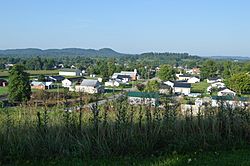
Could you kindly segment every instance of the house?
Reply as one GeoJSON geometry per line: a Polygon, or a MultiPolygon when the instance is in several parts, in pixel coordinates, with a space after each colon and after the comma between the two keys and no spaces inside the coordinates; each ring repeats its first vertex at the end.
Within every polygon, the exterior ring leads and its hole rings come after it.
{"type": "Polygon", "coordinates": [[[15,64],[12,64],[8,63],[10,64],[5,64],[5,68],[6,70],[10,70],[14,65],[15,64]]]}
{"type": "Polygon", "coordinates": [[[159,93],[162,94],[171,94],[172,93],[172,89],[171,86],[167,85],[163,83],[161,85],[160,83],[159,89],[159,93]]]}
{"type": "Polygon", "coordinates": [[[7,80],[3,79],[0,79],[0,87],[6,87],[8,84],[7,80]]]}
{"type": "Polygon", "coordinates": [[[74,90],[77,92],[83,92],[92,94],[97,93],[103,93],[104,91],[104,89],[100,82],[98,80],[84,79],[81,83],[80,85],[76,85],[74,90]]]}
{"type": "Polygon", "coordinates": [[[119,87],[120,85],[120,83],[118,81],[114,80],[110,80],[107,82],[105,82],[105,86],[109,86],[114,87],[114,86],[119,87]]]}
{"type": "Polygon", "coordinates": [[[82,74],[81,70],[77,69],[63,69],[59,70],[59,75],[64,76],[81,76],[82,74]]]}
{"type": "Polygon", "coordinates": [[[207,88],[207,92],[210,93],[212,92],[212,86],[208,86],[207,88]]]}
{"type": "Polygon", "coordinates": [[[134,81],[140,78],[139,77],[139,76],[136,69],[133,70],[135,71],[122,71],[119,73],[115,73],[112,75],[112,79],[118,79],[116,78],[120,75],[123,75],[130,76],[131,80],[134,81]]]}
{"type": "Polygon", "coordinates": [[[186,74],[179,74],[177,76],[179,81],[180,80],[188,80],[192,77],[190,75],[186,74]]]}
{"type": "Polygon", "coordinates": [[[188,74],[193,74],[193,70],[191,69],[187,69],[184,71],[188,74]]]}
{"type": "Polygon", "coordinates": [[[186,95],[190,94],[191,88],[191,84],[189,83],[178,82],[174,82],[173,91],[173,93],[180,93],[186,95]]]}
{"type": "Polygon", "coordinates": [[[116,79],[118,81],[123,83],[127,83],[131,81],[131,76],[129,75],[121,75],[119,74],[116,79]]]}
{"type": "Polygon", "coordinates": [[[167,82],[162,82],[165,84],[171,87],[172,89],[174,85],[174,81],[165,81],[167,82]]]}
{"type": "Polygon", "coordinates": [[[220,96],[234,96],[237,94],[235,92],[227,88],[222,89],[224,90],[219,91],[217,95],[220,96]]]}
{"type": "Polygon", "coordinates": [[[191,77],[190,80],[189,78],[187,82],[190,83],[196,83],[200,82],[200,78],[193,76],[195,77],[191,77]]]}
{"type": "Polygon", "coordinates": [[[220,82],[223,80],[219,77],[210,77],[212,78],[207,78],[207,83],[211,83],[220,82]]]}
{"type": "Polygon", "coordinates": [[[46,82],[32,81],[31,84],[30,83],[32,89],[36,89],[43,90],[50,89],[54,88],[53,82],[46,82]]]}
{"type": "Polygon", "coordinates": [[[157,93],[141,92],[128,92],[128,103],[134,105],[145,105],[143,104],[147,105],[154,106],[158,105],[159,99],[159,94],[157,93]]]}
{"type": "Polygon", "coordinates": [[[222,82],[215,82],[211,84],[211,87],[222,88],[226,87],[224,86],[226,85],[222,82]]]}
{"type": "Polygon", "coordinates": [[[67,78],[62,81],[62,85],[63,87],[67,87],[67,88],[77,85],[75,84],[80,84],[84,78],[85,77],[78,77],[74,78],[67,78]]]}
{"type": "Polygon", "coordinates": [[[200,74],[200,68],[198,67],[194,67],[192,70],[192,74],[200,74]]]}
{"type": "Polygon", "coordinates": [[[46,76],[46,80],[48,81],[57,82],[62,82],[63,79],[64,81],[65,77],[61,76],[57,75],[59,76],[46,76]]]}
{"type": "Polygon", "coordinates": [[[249,106],[250,104],[250,98],[244,97],[227,96],[212,96],[211,99],[212,100],[211,105],[213,107],[218,107],[222,105],[225,106],[229,106],[233,108],[238,107],[242,107],[249,106]]]}

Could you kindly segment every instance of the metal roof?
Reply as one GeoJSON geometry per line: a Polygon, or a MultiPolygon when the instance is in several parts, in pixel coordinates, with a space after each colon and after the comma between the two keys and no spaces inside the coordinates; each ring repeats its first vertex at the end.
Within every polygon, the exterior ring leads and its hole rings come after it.
{"type": "Polygon", "coordinates": [[[148,92],[128,92],[128,97],[133,97],[148,98],[159,98],[159,94],[158,93],[148,92]]]}

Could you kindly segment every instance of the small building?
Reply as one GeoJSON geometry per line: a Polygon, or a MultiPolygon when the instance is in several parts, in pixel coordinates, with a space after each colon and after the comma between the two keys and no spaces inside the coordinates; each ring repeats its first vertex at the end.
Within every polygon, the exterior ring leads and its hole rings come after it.
{"type": "Polygon", "coordinates": [[[198,67],[194,67],[192,70],[192,74],[200,74],[200,68],[198,67]]]}
{"type": "Polygon", "coordinates": [[[57,76],[46,76],[46,80],[48,81],[55,82],[61,82],[66,78],[64,77],[59,75],[57,76]]]}
{"type": "Polygon", "coordinates": [[[77,69],[68,69],[64,68],[66,69],[60,69],[59,71],[59,75],[64,76],[81,76],[82,74],[81,70],[77,69]]]}
{"type": "Polygon", "coordinates": [[[211,83],[220,82],[223,80],[219,77],[209,77],[211,78],[207,78],[207,83],[211,83]]]}
{"type": "Polygon", "coordinates": [[[191,76],[187,74],[179,74],[177,75],[178,79],[179,80],[183,81],[186,80],[187,81],[188,80],[192,77],[191,76]]]}
{"type": "Polygon", "coordinates": [[[114,81],[112,80],[107,81],[109,82],[105,82],[105,86],[118,87],[120,86],[120,83],[119,82],[115,80],[114,81]]]}
{"type": "Polygon", "coordinates": [[[116,79],[118,82],[127,83],[131,81],[131,76],[129,75],[121,75],[119,74],[116,79]]]}
{"type": "Polygon", "coordinates": [[[76,84],[80,84],[84,78],[85,77],[76,77],[74,78],[67,78],[62,81],[62,86],[68,88],[69,88],[76,85],[76,84]]]}
{"type": "Polygon", "coordinates": [[[133,81],[137,80],[138,78],[139,80],[139,76],[136,69],[133,71],[122,71],[119,73],[115,73],[112,75],[112,79],[118,79],[116,78],[120,75],[123,75],[130,76],[130,79],[133,81]]]}
{"type": "Polygon", "coordinates": [[[191,88],[191,84],[189,83],[178,82],[174,82],[173,91],[173,93],[178,93],[186,95],[190,94],[191,88]]]}
{"type": "Polygon", "coordinates": [[[32,81],[31,84],[30,83],[32,89],[36,89],[43,90],[50,89],[54,88],[53,82],[46,82],[32,81]]]}
{"type": "Polygon", "coordinates": [[[3,79],[0,79],[0,87],[6,87],[8,84],[7,80],[3,79]]]}
{"type": "Polygon", "coordinates": [[[193,76],[195,77],[190,77],[190,80],[189,78],[187,82],[190,83],[196,83],[200,82],[200,78],[193,76]]]}
{"type": "Polygon", "coordinates": [[[171,94],[172,93],[172,89],[171,86],[167,85],[163,83],[161,85],[160,83],[159,92],[161,94],[171,94]]]}
{"type": "Polygon", "coordinates": [[[211,84],[211,87],[221,88],[225,88],[225,84],[222,82],[215,82],[211,84]]]}
{"type": "Polygon", "coordinates": [[[146,105],[155,106],[159,104],[159,94],[157,93],[141,92],[128,92],[128,103],[132,105],[146,105]]]}
{"type": "Polygon", "coordinates": [[[226,88],[222,90],[217,93],[218,96],[234,96],[237,94],[235,92],[227,88],[226,88]]]}
{"type": "Polygon", "coordinates": [[[100,82],[98,80],[84,79],[81,83],[80,85],[76,85],[74,90],[77,92],[81,92],[93,94],[96,93],[103,93],[104,91],[104,89],[100,82]]]}

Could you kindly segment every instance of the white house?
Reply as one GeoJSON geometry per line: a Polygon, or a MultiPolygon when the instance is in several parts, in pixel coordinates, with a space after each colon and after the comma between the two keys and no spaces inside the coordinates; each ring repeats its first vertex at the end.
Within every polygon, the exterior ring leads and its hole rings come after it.
{"type": "Polygon", "coordinates": [[[200,82],[200,78],[196,77],[191,77],[190,80],[189,78],[187,82],[190,83],[196,83],[200,82]]]}
{"type": "Polygon", "coordinates": [[[176,93],[180,93],[186,95],[190,94],[191,88],[191,84],[189,83],[175,82],[174,81],[173,92],[176,93]]]}
{"type": "Polygon", "coordinates": [[[210,93],[211,93],[212,89],[212,86],[208,86],[207,88],[207,92],[210,93]]]}
{"type": "Polygon", "coordinates": [[[218,77],[211,77],[213,78],[208,78],[207,81],[207,83],[211,83],[220,82],[222,81],[222,79],[218,77]]]}
{"type": "Polygon", "coordinates": [[[65,87],[69,88],[75,86],[76,84],[80,84],[81,82],[84,78],[82,77],[78,77],[74,78],[67,78],[62,81],[62,86],[65,87]]]}
{"type": "Polygon", "coordinates": [[[80,85],[76,85],[74,90],[77,92],[83,92],[92,94],[97,93],[103,93],[104,91],[104,89],[100,82],[98,80],[84,79],[81,83],[80,85]]]}
{"type": "Polygon", "coordinates": [[[222,82],[215,82],[211,84],[212,87],[223,88],[225,87],[225,84],[222,82]]]}
{"type": "Polygon", "coordinates": [[[133,70],[135,71],[122,71],[119,73],[115,73],[112,75],[112,79],[118,79],[116,78],[120,75],[123,75],[130,76],[130,79],[134,81],[135,80],[139,79],[139,76],[136,69],[133,70]]]}
{"type": "Polygon", "coordinates": [[[143,104],[147,105],[156,106],[158,104],[159,100],[159,94],[157,93],[141,92],[128,92],[128,103],[134,105],[145,105],[143,104]]]}
{"type": "Polygon", "coordinates": [[[174,82],[172,81],[165,81],[167,82],[162,82],[165,84],[173,88],[174,84],[174,82]]]}
{"type": "Polygon", "coordinates": [[[116,79],[118,82],[127,83],[131,81],[131,76],[127,75],[118,75],[116,79]]]}
{"type": "Polygon", "coordinates": [[[119,82],[114,80],[115,81],[110,80],[107,82],[105,82],[105,86],[109,86],[114,87],[114,86],[119,87],[120,85],[120,83],[119,82]]]}
{"type": "Polygon", "coordinates": [[[217,95],[220,96],[229,96],[227,95],[231,96],[235,96],[237,94],[235,92],[227,88],[226,89],[222,89],[224,90],[219,91],[217,95]]]}
{"type": "Polygon", "coordinates": [[[191,69],[186,69],[185,72],[189,74],[193,74],[193,70],[191,69]]]}
{"type": "Polygon", "coordinates": [[[56,82],[60,82],[66,78],[62,76],[57,76],[59,75],[55,76],[46,76],[46,80],[49,81],[56,82]]]}
{"type": "Polygon", "coordinates": [[[171,86],[167,85],[163,83],[164,84],[160,84],[159,91],[160,94],[170,94],[172,92],[171,88],[172,90],[171,86]]]}
{"type": "Polygon", "coordinates": [[[183,81],[188,80],[192,77],[190,75],[184,74],[179,74],[178,75],[177,74],[178,80],[182,80],[183,81]]]}
{"type": "Polygon", "coordinates": [[[59,75],[66,76],[81,76],[82,74],[81,70],[77,69],[63,69],[59,70],[59,75]]]}
{"type": "Polygon", "coordinates": [[[32,81],[30,85],[32,89],[40,89],[41,90],[50,89],[54,87],[53,82],[46,82],[32,81]]]}

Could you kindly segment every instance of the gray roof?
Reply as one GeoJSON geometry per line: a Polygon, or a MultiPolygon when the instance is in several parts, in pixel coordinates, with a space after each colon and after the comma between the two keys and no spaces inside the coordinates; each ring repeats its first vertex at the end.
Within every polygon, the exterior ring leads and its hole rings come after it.
{"type": "Polygon", "coordinates": [[[174,82],[174,87],[187,88],[191,88],[191,84],[190,83],[178,82],[174,82]]]}
{"type": "Polygon", "coordinates": [[[86,86],[97,87],[99,84],[100,86],[100,84],[98,80],[84,79],[81,83],[80,85],[82,86],[86,86]]]}
{"type": "Polygon", "coordinates": [[[191,77],[191,75],[186,74],[183,74],[179,75],[179,77],[191,77]]]}

